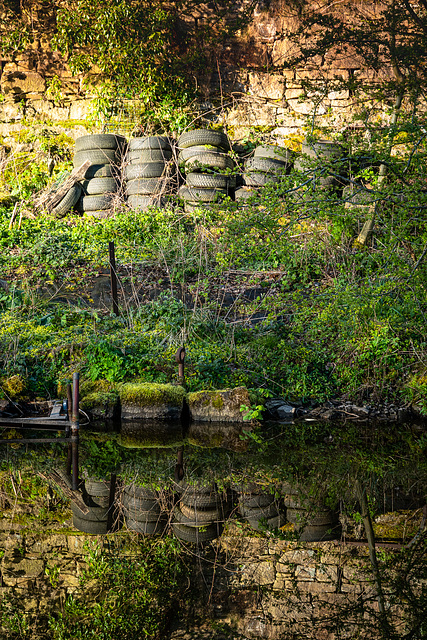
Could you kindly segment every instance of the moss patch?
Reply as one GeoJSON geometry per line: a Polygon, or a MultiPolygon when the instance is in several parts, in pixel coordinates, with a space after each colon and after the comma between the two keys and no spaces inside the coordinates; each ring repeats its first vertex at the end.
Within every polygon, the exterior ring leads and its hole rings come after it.
{"type": "Polygon", "coordinates": [[[141,407],[148,407],[166,403],[167,404],[181,407],[185,397],[185,391],[183,387],[169,384],[143,383],[136,382],[132,383],[126,383],[119,386],[118,391],[122,404],[134,404],[141,407]]]}

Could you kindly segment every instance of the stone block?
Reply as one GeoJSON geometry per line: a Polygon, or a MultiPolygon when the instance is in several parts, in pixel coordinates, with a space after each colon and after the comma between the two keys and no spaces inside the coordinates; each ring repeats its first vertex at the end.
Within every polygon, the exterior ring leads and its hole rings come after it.
{"type": "Polygon", "coordinates": [[[324,105],[317,106],[317,109],[315,104],[309,100],[303,101],[301,102],[297,100],[293,99],[291,100],[287,100],[289,107],[294,110],[296,114],[308,115],[313,113],[316,107],[316,114],[321,115],[326,114],[326,109],[324,105]]]}
{"type": "Polygon", "coordinates": [[[2,560],[1,567],[2,574],[4,578],[8,577],[17,579],[21,578],[30,579],[35,578],[44,573],[44,564],[43,560],[36,558],[31,558],[22,555],[15,550],[11,549],[12,550],[7,550],[2,560]]]}
{"type": "Polygon", "coordinates": [[[295,548],[297,549],[288,550],[283,553],[280,557],[279,562],[281,564],[289,564],[289,563],[301,565],[312,562],[315,556],[315,551],[312,549],[295,548]]]}
{"type": "Polygon", "coordinates": [[[46,88],[46,83],[44,78],[37,72],[19,69],[17,65],[12,63],[7,63],[1,76],[0,85],[1,92],[6,96],[23,96],[26,94],[43,94],[46,88]]]}
{"type": "Polygon", "coordinates": [[[125,420],[158,419],[180,419],[183,408],[185,395],[184,387],[167,384],[145,383],[124,383],[118,388],[121,404],[121,417],[125,420]]]}
{"type": "Polygon", "coordinates": [[[321,582],[332,582],[336,583],[338,579],[338,567],[333,565],[326,565],[320,564],[317,566],[316,579],[321,582]]]}
{"type": "Polygon", "coordinates": [[[334,593],[336,590],[336,586],[332,584],[327,583],[313,582],[315,581],[310,582],[306,581],[307,582],[298,582],[298,589],[311,594],[320,595],[328,593],[334,593]]]}
{"type": "Polygon", "coordinates": [[[193,420],[199,421],[234,422],[243,422],[243,413],[239,410],[242,405],[250,406],[250,401],[248,392],[245,387],[239,387],[234,389],[230,389],[213,391],[209,390],[196,392],[188,394],[187,399],[190,412],[193,420]]]}
{"type": "Polygon", "coordinates": [[[23,117],[23,111],[21,106],[19,102],[6,101],[0,104],[0,120],[4,122],[8,122],[21,120],[23,117]]]}
{"type": "Polygon", "coordinates": [[[298,581],[313,581],[316,575],[316,565],[309,565],[305,564],[303,565],[297,565],[295,568],[295,576],[298,581]]]}
{"type": "Polygon", "coordinates": [[[69,118],[72,120],[85,120],[90,113],[92,109],[93,105],[92,100],[86,99],[80,99],[71,102],[69,110],[69,118]]]}
{"type": "Polygon", "coordinates": [[[276,100],[282,99],[284,95],[285,83],[285,79],[283,76],[269,73],[250,72],[248,76],[248,90],[250,94],[258,97],[276,100]]]}
{"type": "Polygon", "coordinates": [[[275,578],[275,570],[274,563],[270,560],[252,563],[251,563],[243,567],[241,577],[242,584],[254,584],[262,586],[274,584],[275,578]]]}
{"type": "Polygon", "coordinates": [[[76,554],[82,554],[84,551],[84,546],[88,538],[84,536],[78,534],[74,535],[67,535],[67,543],[68,549],[71,553],[76,554]]]}

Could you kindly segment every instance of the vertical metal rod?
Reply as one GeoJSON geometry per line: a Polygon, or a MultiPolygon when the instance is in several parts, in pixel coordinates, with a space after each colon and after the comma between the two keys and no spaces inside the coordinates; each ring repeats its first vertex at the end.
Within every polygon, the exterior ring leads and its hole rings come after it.
{"type": "Polygon", "coordinates": [[[118,302],[117,293],[117,277],[116,272],[115,251],[115,247],[114,242],[109,242],[109,260],[110,274],[111,290],[113,305],[113,312],[117,317],[119,314],[118,302]]]}
{"type": "MultiPolygon", "coordinates": [[[[67,420],[70,422],[73,411],[72,410],[73,405],[72,396],[72,388],[70,382],[67,385],[67,420]]],[[[72,456],[72,446],[71,441],[68,447],[67,456],[66,473],[68,476],[71,474],[72,456]]],[[[69,430],[68,425],[66,431],[67,435],[70,435],[69,430]]]]}
{"type": "Polygon", "coordinates": [[[185,349],[186,348],[182,347],[177,350],[177,351],[175,355],[175,358],[178,363],[178,383],[185,387],[184,359],[185,361],[185,349]]]}
{"type": "Polygon", "coordinates": [[[73,490],[77,490],[78,486],[79,464],[79,373],[74,373],[73,376],[72,403],[71,434],[72,458],[73,473],[72,476],[72,486],[73,490]]]}

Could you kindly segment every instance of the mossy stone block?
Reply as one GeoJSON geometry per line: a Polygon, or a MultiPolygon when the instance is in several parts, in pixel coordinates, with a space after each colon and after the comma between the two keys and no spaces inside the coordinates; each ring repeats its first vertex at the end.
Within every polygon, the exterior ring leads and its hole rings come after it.
{"type": "Polygon", "coordinates": [[[117,420],[120,416],[120,402],[119,395],[116,391],[110,390],[112,391],[94,391],[82,397],[80,401],[80,407],[94,419],[107,420],[117,420]]]}
{"type": "Polygon", "coordinates": [[[243,415],[239,408],[243,405],[250,406],[250,400],[248,390],[244,387],[237,387],[239,388],[220,390],[206,390],[195,392],[188,394],[187,399],[191,416],[193,420],[207,422],[243,422],[243,415]]]}
{"type": "Polygon", "coordinates": [[[121,404],[121,415],[123,420],[148,419],[168,419],[177,420],[181,418],[185,396],[185,391],[183,387],[169,384],[145,383],[133,382],[135,383],[124,383],[118,388],[121,404]]]}

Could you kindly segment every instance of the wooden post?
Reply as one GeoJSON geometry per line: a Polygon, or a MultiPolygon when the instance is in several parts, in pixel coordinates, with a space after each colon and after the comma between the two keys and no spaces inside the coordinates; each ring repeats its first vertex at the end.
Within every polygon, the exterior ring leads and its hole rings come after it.
{"type": "Polygon", "coordinates": [[[117,317],[119,314],[118,302],[117,293],[117,279],[116,270],[115,253],[115,249],[114,242],[109,242],[109,263],[110,271],[111,291],[113,303],[113,312],[117,317]]]}

